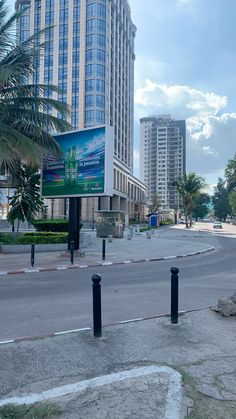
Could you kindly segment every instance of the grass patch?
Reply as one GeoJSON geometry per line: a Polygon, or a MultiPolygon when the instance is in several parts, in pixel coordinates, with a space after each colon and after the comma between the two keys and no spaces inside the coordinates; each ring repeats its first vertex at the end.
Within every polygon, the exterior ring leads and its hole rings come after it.
{"type": "Polygon", "coordinates": [[[31,405],[24,405],[18,406],[10,404],[0,408],[0,419],[46,419],[48,418],[53,419],[58,417],[62,413],[62,409],[57,405],[53,403],[39,403],[31,405]]]}

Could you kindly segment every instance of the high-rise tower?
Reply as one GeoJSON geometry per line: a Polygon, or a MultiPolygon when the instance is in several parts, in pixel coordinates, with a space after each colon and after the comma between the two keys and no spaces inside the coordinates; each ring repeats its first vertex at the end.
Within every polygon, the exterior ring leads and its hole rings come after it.
{"type": "MultiPolygon", "coordinates": [[[[72,107],[71,122],[73,128],[80,129],[107,124],[114,127],[114,155],[114,194],[123,199],[126,193],[129,202],[129,181],[131,187],[133,183],[144,193],[145,186],[132,176],[133,168],[133,120],[134,98],[134,44],[136,28],[132,22],[130,8],[127,0],[16,0],[16,10],[28,6],[18,22],[18,32],[21,41],[38,31],[47,27],[51,27],[41,36],[40,41],[46,41],[45,50],[36,63],[36,70],[34,76],[34,83],[53,84],[62,89],[59,94],[52,92],[52,97],[68,103],[72,107]]],[[[111,209],[113,204],[109,203],[107,206],[111,209]]]]}
{"type": "Polygon", "coordinates": [[[140,174],[141,180],[147,184],[148,190],[148,199],[151,200],[156,196],[160,199],[162,209],[166,210],[179,208],[181,202],[175,188],[172,184],[177,178],[185,173],[186,169],[186,128],[184,120],[174,120],[168,115],[162,116],[151,116],[140,119],[140,174]]]}
{"type": "MultiPolygon", "coordinates": [[[[45,83],[52,83],[62,89],[57,99],[65,101],[72,107],[72,114],[71,123],[74,128],[83,128],[106,124],[114,127],[114,155],[132,171],[133,167],[133,112],[134,82],[134,42],[136,29],[131,19],[131,12],[127,0],[17,0],[16,9],[27,6],[29,7],[19,21],[19,36],[22,41],[35,32],[49,26],[54,26],[45,33],[44,37],[47,42],[43,56],[37,64],[37,70],[34,77],[34,82],[45,83]]],[[[53,97],[57,97],[55,92],[53,97]]]]}

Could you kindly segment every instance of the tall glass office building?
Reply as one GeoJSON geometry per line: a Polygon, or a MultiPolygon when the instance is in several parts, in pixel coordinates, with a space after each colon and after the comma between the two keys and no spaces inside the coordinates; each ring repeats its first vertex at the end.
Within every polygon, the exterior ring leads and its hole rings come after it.
{"type": "Polygon", "coordinates": [[[37,66],[37,70],[34,76],[35,82],[57,85],[63,91],[57,96],[60,100],[65,101],[72,106],[72,114],[71,123],[74,128],[83,128],[106,124],[114,126],[114,155],[120,160],[132,171],[133,165],[133,122],[134,70],[134,41],[136,29],[132,22],[130,8],[126,0],[17,0],[16,9],[29,6],[19,21],[19,34],[21,42],[31,34],[49,26],[54,26],[46,32],[45,37],[47,43],[44,55],[37,66]]]}
{"type": "MultiPolygon", "coordinates": [[[[127,0],[16,0],[16,9],[28,6],[18,23],[18,31],[21,42],[32,34],[46,27],[51,26],[41,38],[41,43],[44,39],[47,41],[45,50],[41,57],[36,64],[36,71],[34,75],[34,81],[38,83],[53,84],[61,89],[61,94],[53,93],[52,97],[68,103],[72,107],[71,122],[74,129],[81,129],[106,124],[114,127],[114,191],[119,191],[121,199],[131,191],[133,182],[143,193],[146,187],[131,175],[133,171],[133,119],[134,97],[134,44],[136,28],[132,22],[130,8],[127,0]]],[[[111,204],[107,205],[112,208],[111,204]]]]}

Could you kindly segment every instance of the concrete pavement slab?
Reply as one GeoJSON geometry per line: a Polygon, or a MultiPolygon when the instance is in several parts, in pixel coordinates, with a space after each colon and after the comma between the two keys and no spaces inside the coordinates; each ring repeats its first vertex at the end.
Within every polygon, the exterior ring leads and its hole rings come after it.
{"type": "MultiPolygon", "coordinates": [[[[71,385],[115,374],[126,373],[135,369],[157,366],[165,366],[181,373],[183,381],[183,399],[181,403],[180,418],[189,413],[190,418],[200,417],[205,419],[236,418],[236,392],[235,388],[236,358],[235,352],[236,340],[236,318],[223,318],[209,310],[201,310],[180,316],[179,325],[171,325],[168,317],[108,327],[104,329],[102,338],[94,338],[90,331],[86,331],[32,341],[25,341],[0,346],[0,357],[1,379],[0,397],[2,401],[9,398],[50,391],[55,388],[71,385]],[[190,412],[190,405],[192,409],[193,417],[190,412]]],[[[111,382],[93,390],[83,389],[84,393],[64,396],[54,399],[63,406],[64,412],[61,418],[92,417],[93,411],[106,413],[115,412],[113,417],[128,418],[141,417],[130,413],[136,402],[140,405],[140,400],[147,400],[147,406],[143,406],[142,418],[166,418],[161,414],[157,416],[158,409],[164,409],[163,400],[167,399],[167,380],[161,387],[155,375],[138,380],[117,382],[114,387],[111,382]],[[121,406],[122,399],[127,411],[124,415],[121,406]],[[159,389],[163,386],[163,392],[159,389]]]]}
{"type": "Polygon", "coordinates": [[[64,417],[73,418],[100,419],[107,418],[118,419],[127,417],[127,411],[132,418],[149,417],[150,419],[158,417],[168,419],[179,419],[182,400],[182,388],[181,375],[171,368],[159,366],[151,366],[133,369],[98,377],[80,382],[59,387],[37,394],[31,394],[27,396],[4,399],[0,402],[0,407],[10,403],[18,405],[25,404],[30,404],[47,400],[54,398],[64,398],[64,402],[67,406],[67,413],[64,417]]]}

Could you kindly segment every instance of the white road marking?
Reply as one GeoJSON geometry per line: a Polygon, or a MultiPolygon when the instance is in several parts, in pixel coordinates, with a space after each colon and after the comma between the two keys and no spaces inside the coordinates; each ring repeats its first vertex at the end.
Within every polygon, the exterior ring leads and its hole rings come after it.
{"type": "Polygon", "coordinates": [[[135,318],[137,319],[125,320],[118,323],[119,324],[124,324],[140,321],[145,319],[143,318],[135,318]]]}
{"type": "Polygon", "coordinates": [[[27,273],[39,273],[40,272],[39,269],[24,269],[24,272],[27,273]]]}
{"type": "Polygon", "coordinates": [[[72,333],[83,331],[88,331],[92,329],[88,327],[87,328],[83,328],[70,330],[59,332],[55,332],[54,335],[63,335],[67,334],[72,333]]]}
{"type": "Polygon", "coordinates": [[[151,366],[147,367],[143,367],[102,376],[87,380],[54,388],[40,393],[30,394],[26,396],[6,398],[6,399],[0,400],[0,407],[10,403],[15,405],[30,404],[47,400],[83,391],[89,388],[93,388],[124,381],[128,379],[137,378],[152,374],[165,373],[169,376],[169,387],[166,400],[165,413],[164,419],[179,419],[180,415],[180,410],[182,399],[182,381],[180,373],[179,373],[171,368],[164,366],[151,366]]]}
{"type": "Polygon", "coordinates": [[[169,257],[164,257],[165,260],[172,259],[176,258],[176,256],[167,256],[169,257]]]}
{"type": "Polygon", "coordinates": [[[6,341],[2,341],[1,340],[0,345],[11,343],[14,343],[14,340],[8,340],[6,341]]]}

